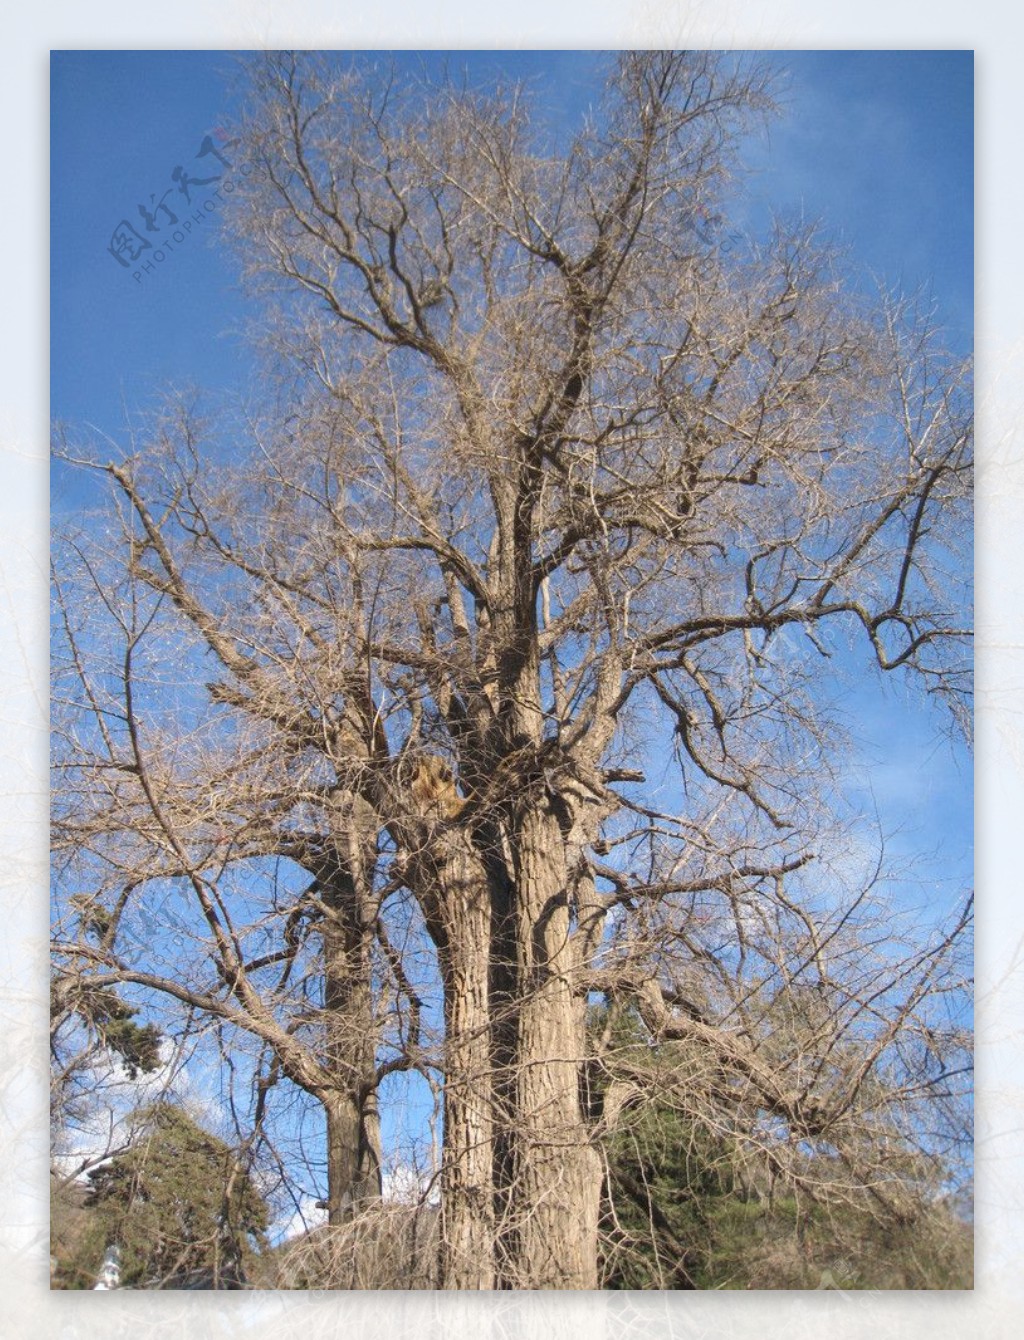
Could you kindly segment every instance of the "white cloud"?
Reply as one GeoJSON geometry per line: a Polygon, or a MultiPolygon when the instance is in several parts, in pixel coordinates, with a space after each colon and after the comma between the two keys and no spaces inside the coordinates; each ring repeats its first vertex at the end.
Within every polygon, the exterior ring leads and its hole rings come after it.
{"type": "Polygon", "coordinates": [[[274,1222],[271,1226],[270,1233],[271,1240],[275,1242],[284,1242],[303,1235],[326,1224],[328,1216],[326,1210],[318,1207],[317,1201],[311,1196],[303,1196],[299,1205],[288,1217],[274,1222]]]}
{"type": "Polygon", "coordinates": [[[437,1179],[431,1172],[420,1171],[408,1164],[398,1163],[384,1170],[382,1192],[385,1202],[409,1205],[416,1205],[425,1200],[429,1204],[439,1204],[439,1191],[437,1179]]]}

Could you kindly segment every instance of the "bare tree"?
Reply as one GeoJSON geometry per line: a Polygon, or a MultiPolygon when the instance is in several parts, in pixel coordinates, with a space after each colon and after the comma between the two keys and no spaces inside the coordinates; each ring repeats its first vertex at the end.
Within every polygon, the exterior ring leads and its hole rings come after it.
{"type": "Polygon", "coordinates": [[[61,938],[62,971],[98,986],[127,982],[161,991],[260,1040],[278,1072],[322,1100],[329,1115],[332,1219],[373,1188],[377,1083],[397,1066],[444,1076],[439,1275],[445,1288],[596,1288],[604,1139],[637,1094],[587,1037],[588,999],[630,1003],[652,1037],[685,1043],[696,1094],[774,1152],[828,1146],[848,1181],[902,1212],[881,1185],[890,1142],[923,1136],[913,1113],[946,1086],[962,1036],[934,1013],[961,985],[947,964],[965,929],[903,952],[872,928],[865,888],[842,894],[826,873],[842,739],[830,708],[844,661],[859,651],[965,714],[965,576],[958,553],[968,522],[972,431],[968,371],[941,352],[925,311],[888,297],[875,309],[854,295],[837,260],[812,232],[777,227],[767,242],[742,240],[724,217],[733,140],[771,101],[764,76],[711,53],[628,53],[615,62],[594,119],[558,154],[534,131],[522,93],[411,88],[373,68],[276,55],[255,66],[234,228],[249,277],[266,284],[269,342],[291,372],[286,407],[227,434],[183,409],[118,461],[88,455],[111,483],[121,525],[103,561],[74,548],[116,635],[104,662],[70,595],[62,603],[71,706],[59,751],[58,850],[89,870],[108,928],[61,938]],[[186,891],[203,939],[160,972],[119,948],[133,914],[186,891]],[[441,1036],[423,1025],[423,933],[434,951],[444,999],[441,1036]]]}
{"type": "MultiPolygon", "coordinates": [[[[93,607],[56,580],[67,662],[57,670],[75,683],[62,731],[55,733],[55,756],[65,778],[58,803],[55,844],[66,887],[84,888],[67,903],[74,950],[59,923],[57,945],[71,953],[58,980],[61,1006],[85,1019],[84,1004],[109,985],[133,983],[176,999],[182,1006],[256,1038],[270,1059],[258,1065],[257,1121],[267,1093],[282,1074],[321,1101],[327,1114],[331,1216],[337,1221],[357,1201],[381,1191],[375,1085],[390,1066],[375,1059],[380,1038],[369,996],[376,895],[372,886],[377,841],[355,799],[340,786],[325,787],[316,773],[316,726],[304,721],[300,699],[285,700],[271,670],[258,664],[217,607],[206,609],[160,539],[160,524],[144,502],[129,471],[115,466],[112,477],[137,507],[133,529],[127,527],[121,575],[83,559],[80,575],[109,619],[112,640],[102,645],[93,607]],[[233,676],[232,685],[211,681],[200,697],[215,712],[188,734],[184,724],[196,703],[171,704],[166,689],[187,671],[190,648],[178,637],[167,676],[163,608],[183,614],[203,644],[233,676]],[[154,539],[168,563],[162,578],[140,577],[139,554],[154,539]],[[328,809],[330,822],[307,830],[304,809],[328,809]],[[225,705],[252,724],[248,734],[223,720],[225,705]],[[191,903],[181,903],[178,886],[190,892],[191,903]],[[248,884],[235,880],[238,869],[247,871],[248,884]]],[[[351,767],[359,767],[357,692],[343,751],[351,767]]],[[[273,635],[261,614],[249,637],[273,635]]]]}

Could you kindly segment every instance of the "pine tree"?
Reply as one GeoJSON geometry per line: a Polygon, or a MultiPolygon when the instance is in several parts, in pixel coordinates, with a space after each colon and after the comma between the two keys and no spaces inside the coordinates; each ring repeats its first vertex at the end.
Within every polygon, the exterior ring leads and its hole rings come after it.
{"type": "Polygon", "coordinates": [[[182,1106],[164,1100],[138,1111],[133,1117],[141,1133],[131,1147],[91,1172],[84,1206],[90,1218],[71,1259],[61,1262],[61,1278],[71,1287],[91,1287],[105,1252],[112,1244],[121,1248],[121,1287],[170,1288],[243,1288],[245,1259],[263,1242],[268,1220],[267,1206],[228,1145],[199,1126],[182,1106]]]}

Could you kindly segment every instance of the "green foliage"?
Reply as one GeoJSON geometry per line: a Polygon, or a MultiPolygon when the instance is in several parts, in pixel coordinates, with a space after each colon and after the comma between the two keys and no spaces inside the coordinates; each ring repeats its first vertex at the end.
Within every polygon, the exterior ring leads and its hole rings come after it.
{"type": "Polygon", "coordinates": [[[159,1068],[162,1037],[159,1029],[153,1024],[138,1025],[133,1021],[139,1010],[129,1005],[112,989],[92,986],[86,983],[77,983],[62,1002],[53,1001],[54,1012],[61,1007],[71,1011],[81,1019],[102,1045],[120,1056],[130,1079],[136,1080],[140,1072],[151,1073],[159,1068]]]}
{"type": "MultiPolygon", "coordinates": [[[[591,1015],[592,1036],[602,1032],[605,1061],[595,1088],[602,1099],[621,1076],[628,1076],[636,1099],[620,1115],[604,1145],[607,1172],[602,1222],[602,1286],[612,1289],[964,1289],[972,1286],[973,1237],[970,1225],[920,1183],[907,1190],[912,1211],[900,1220],[884,1213],[865,1191],[840,1197],[816,1196],[774,1167],[749,1138],[688,1103],[685,1054],[675,1045],[649,1046],[636,1015],[598,1010],[591,1015]]],[[[840,1183],[825,1154],[807,1158],[805,1184],[822,1188],[840,1183]]]]}
{"type": "Polygon", "coordinates": [[[92,1288],[107,1246],[116,1243],[121,1249],[121,1279],[123,1287],[160,1287],[194,1271],[205,1271],[220,1279],[235,1276],[255,1245],[262,1246],[268,1208],[226,1144],[200,1128],[180,1106],[162,1101],[134,1114],[141,1133],[129,1149],[92,1171],[69,1257],[61,1261],[58,1241],[54,1243],[61,1269],[57,1287],[92,1288]]]}
{"type": "Polygon", "coordinates": [[[592,1101],[606,1116],[614,1103],[616,1086],[625,1087],[626,1101],[612,1122],[612,1132],[605,1142],[606,1175],[602,1222],[602,1272],[604,1287],[613,1289],[694,1288],[701,1258],[700,1245],[708,1239],[708,1206],[733,1190],[733,1165],[728,1144],[695,1122],[670,1098],[681,1059],[678,1046],[649,1047],[642,1024],[634,1011],[601,1007],[592,1009],[588,1025],[601,1061],[593,1068],[592,1101]]]}
{"type": "Polygon", "coordinates": [[[909,1223],[887,1222],[877,1217],[865,1203],[828,1207],[789,1195],[767,1202],[722,1202],[711,1216],[711,1229],[700,1287],[720,1289],[767,1289],[914,1290],[964,1289],[972,1287],[973,1241],[971,1230],[941,1203],[922,1205],[909,1223]]]}
{"type": "Polygon", "coordinates": [[[717,1139],[671,1108],[651,1106],[626,1121],[607,1146],[608,1183],[605,1207],[606,1287],[616,1289],[700,1288],[704,1253],[717,1205],[734,1194],[733,1166],[727,1141],[717,1139]]]}
{"type": "Polygon", "coordinates": [[[158,1028],[151,1023],[140,1027],[133,1022],[131,1017],[137,1011],[129,1010],[125,1016],[112,1019],[104,1026],[103,1034],[106,1045],[120,1056],[130,1079],[137,1080],[140,1071],[151,1073],[160,1067],[159,1053],[162,1036],[158,1028]]]}

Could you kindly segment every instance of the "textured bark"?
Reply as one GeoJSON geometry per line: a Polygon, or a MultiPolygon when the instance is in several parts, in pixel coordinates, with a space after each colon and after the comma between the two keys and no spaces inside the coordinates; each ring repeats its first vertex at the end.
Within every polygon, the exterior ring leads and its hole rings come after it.
{"type": "Polygon", "coordinates": [[[382,1191],[380,1127],[376,1099],[376,1036],[371,960],[375,915],[370,889],[375,852],[375,820],[367,805],[350,800],[348,813],[339,816],[338,861],[320,877],[321,895],[324,906],[323,948],[324,962],[325,1066],[332,1086],[321,1095],[327,1118],[328,1213],[331,1225],[340,1223],[369,1201],[379,1200],[382,1191]]]}
{"type": "Polygon", "coordinates": [[[421,856],[410,866],[409,879],[423,906],[429,931],[437,946],[444,993],[445,1038],[444,1059],[444,1143],[441,1172],[442,1201],[439,1273],[442,1288],[477,1290],[494,1288],[493,1122],[489,999],[490,893],[486,872],[465,830],[434,829],[421,856]]]}
{"type": "Polygon", "coordinates": [[[489,964],[492,1082],[492,1097],[494,1114],[493,1179],[492,1191],[496,1231],[494,1263],[496,1284],[505,1285],[516,1272],[517,1237],[512,1202],[515,1180],[517,1099],[516,1088],[518,1040],[518,978],[516,936],[516,891],[508,870],[497,855],[501,845],[495,824],[487,835],[487,848],[494,871],[492,878],[492,917],[489,964]]]}
{"type": "Polygon", "coordinates": [[[374,1097],[343,1091],[330,1092],[322,1098],[327,1120],[328,1221],[333,1226],[345,1222],[359,1208],[380,1197],[381,1189],[379,1121],[374,1097]]]}
{"type": "Polygon", "coordinates": [[[508,1287],[592,1290],[597,1287],[597,1237],[602,1161],[590,1140],[581,1105],[581,1074],[585,1044],[585,997],[577,989],[577,951],[570,933],[569,885],[562,832],[554,816],[531,806],[518,833],[518,935],[521,991],[516,1068],[515,1180],[512,1197],[516,1238],[508,1287]]]}
{"type": "Polygon", "coordinates": [[[458,953],[441,956],[445,985],[446,1027],[444,1113],[445,1142],[442,1164],[442,1237],[441,1284],[446,1289],[493,1289],[494,1218],[491,1188],[493,1149],[493,1125],[490,1098],[489,1023],[487,1005],[487,927],[484,915],[472,914],[462,922],[466,934],[458,953]]]}

